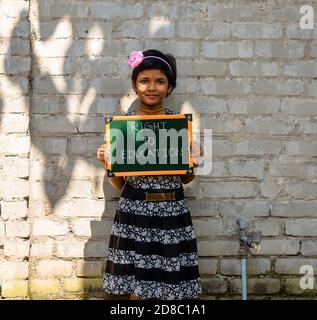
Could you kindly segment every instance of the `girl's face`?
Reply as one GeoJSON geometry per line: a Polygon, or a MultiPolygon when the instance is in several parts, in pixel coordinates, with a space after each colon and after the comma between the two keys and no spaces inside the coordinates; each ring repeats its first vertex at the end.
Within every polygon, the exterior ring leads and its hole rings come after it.
{"type": "Polygon", "coordinates": [[[158,69],[151,69],[147,70],[144,70],[139,73],[136,80],[135,85],[133,82],[133,88],[136,92],[141,102],[147,105],[153,106],[162,104],[163,101],[166,96],[167,92],[168,92],[173,88],[169,84],[167,76],[163,72],[162,70],[158,69]]]}

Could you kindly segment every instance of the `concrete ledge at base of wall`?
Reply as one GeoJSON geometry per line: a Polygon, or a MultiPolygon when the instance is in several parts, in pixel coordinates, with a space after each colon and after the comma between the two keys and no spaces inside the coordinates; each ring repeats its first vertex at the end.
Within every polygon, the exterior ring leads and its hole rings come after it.
{"type": "MultiPolygon", "coordinates": [[[[28,280],[14,280],[11,282],[3,282],[1,288],[2,289],[0,299],[50,299],[85,300],[89,299],[110,300],[129,300],[129,295],[111,295],[106,293],[102,290],[101,283],[102,279],[91,279],[69,278],[64,280],[64,292],[58,279],[36,279],[30,281],[30,291],[28,295],[28,280]]],[[[257,299],[261,300],[294,299],[316,299],[317,293],[316,279],[314,281],[312,289],[302,289],[300,283],[302,277],[287,277],[280,279],[276,279],[268,277],[256,278],[247,279],[247,287],[248,299],[252,300],[257,299]]],[[[202,287],[202,294],[196,298],[199,300],[237,300],[241,299],[241,278],[216,276],[217,277],[201,277],[202,287]]]]}

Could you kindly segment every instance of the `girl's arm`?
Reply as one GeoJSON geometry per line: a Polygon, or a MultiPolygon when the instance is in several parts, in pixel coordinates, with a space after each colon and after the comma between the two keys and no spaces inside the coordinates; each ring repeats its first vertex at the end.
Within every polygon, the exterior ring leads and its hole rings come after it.
{"type": "Polygon", "coordinates": [[[112,186],[120,190],[122,189],[125,183],[124,177],[108,177],[108,180],[112,186]]]}
{"type": "MultiPolygon", "coordinates": [[[[198,144],[193,144],[193,166],[196,167],[198,166],[200,157],[204,155],[204,151],[203,147],[196,145],[198,144]]],[[[190,175],[180,175],[181,180],[183,184],[186,184],[192,181],[195,177],[194,173],[190,175]]]]}
{"type": "Polygon", "coordinates": [[[117,177],[107,177],[110,184],[115,188],[121,190],[123,187],[125,183],[125,177],[123,176],[119,176],[117,177]]]}
{"type": "Polygon", "coordinates": [[[193,175],[180,175],[181,180],[183,184],[186,184],[192,181],[195,177],[195,175],[191,174],[193,175]]]}
{"type": "MultiPolygon", "coordinates": [[[[105,144],[101,146],[100,146],[97,151],[97,157],[105,169],[107,169],[107,161],[109,161],[110,157],[110,149],[109,145],[105,144]]],[[[121,190],[125,183],[125,177],[121,176],[117,177],[108,177],[108,180],[112,186],[120,190],[121,190]]]]}

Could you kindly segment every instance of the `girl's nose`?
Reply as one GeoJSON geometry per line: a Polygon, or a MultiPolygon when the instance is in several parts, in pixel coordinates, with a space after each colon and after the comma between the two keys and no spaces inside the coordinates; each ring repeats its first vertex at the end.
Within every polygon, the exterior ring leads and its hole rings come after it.
{"type": "Polygon", "coordinates": [[[150,90],[154,90],[155,88],[155,83],[149,83],[149,88],[150,90]]]}

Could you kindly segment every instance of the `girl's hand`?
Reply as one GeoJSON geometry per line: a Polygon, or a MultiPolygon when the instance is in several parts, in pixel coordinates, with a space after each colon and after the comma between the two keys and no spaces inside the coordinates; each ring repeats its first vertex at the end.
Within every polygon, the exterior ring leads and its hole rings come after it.
{"type": "Polygon", "coordinates": [[[99,147],[97,151],[97,159],[102,163],[105,168],[107,167],[110,160],[110,145],[106,144],[104,144],[99,147]]]}
{"type": "Polygon", "coordinates": [[[201,158],[204,154],[204,150],[202,146],[201,146],[197,143],[193,142],[192,147],[192,151],[193,165],[194,167],[198,167],[200,163],[200,156],[201,158]]]}

